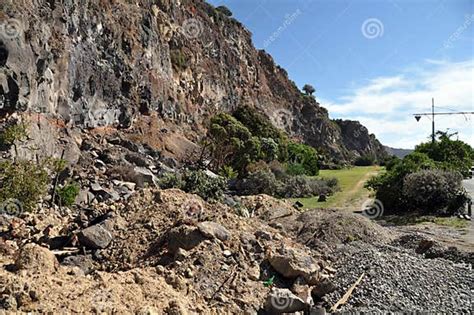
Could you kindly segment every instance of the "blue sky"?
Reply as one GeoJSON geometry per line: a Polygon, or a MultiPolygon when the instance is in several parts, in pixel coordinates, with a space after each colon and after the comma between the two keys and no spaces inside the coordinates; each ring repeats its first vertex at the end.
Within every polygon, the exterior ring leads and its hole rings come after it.
{"type": "MultiPolygon", "coordinates": [[[[430,110],[432,96],[436,104],[444,112],[452,110],[474,111],[474,0],[260,0],[211,0],[212,5],[225,5],[231,9],[236,17],[252,32],[254,45],[269,52],[280,65],[288,71],[290,77],[300,87],[309,82],[317,89],[316,96],[321,105],[329,109],[331,118],[358,119],[385,144],[396,147],[412,148],[418,143],[427,139],[431,129],[431,121],[426,117],[417,123],[411,113],[430,110]]],[[[474,116],[440,116],[437,120],[437,129],[459,133],[459,138],[474,145],[474,116]]]]}

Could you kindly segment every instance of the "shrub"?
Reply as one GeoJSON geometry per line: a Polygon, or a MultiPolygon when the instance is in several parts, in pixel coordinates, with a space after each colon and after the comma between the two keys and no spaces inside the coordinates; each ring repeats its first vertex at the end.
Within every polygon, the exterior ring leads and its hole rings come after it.
{"type": "Polygon", "coordinates": [[[258,171],[249,174],[247,178],[238,181],[236,185],[236,189],[238,194],[243,195],[251,195],[266,194],[276,196],[280,190],[281,183],[277,180],[275,176],[271,171],[265,170],[256,170],[258,171]]]}
{"type": "Polygon", "coordinates": [[[80,189],[79,185],[76,183],[71,183],[57,189],[57,197],[58,195],[60,205],[70,206],[74,204],[77,197],[79,195],[80,189]]]}
{"type": "Polygon", "coordinates": [[[49,181],[49,176],[43,165],[38,165],[29,161],[24,161],[20,160],[15,162],[7,161],[0,163],[0,203],[10,199],[18,200],[22,205],[25,211],[32,211],[42,196],[46,193],[49,181]]]}
{"type": "Polygon", "coordinates": [[[288,175],[295,176],[302,175],[306,174],[306,170],[304,166],[302,164],[298,163],[291,163],[287,165],[287,171],[288,175]]]}
{"type": "Polygon", "coordinates": [[[279,193],[279,197],[288,198],[300,198],[316,196],[323,195],[330,195],[333,191],[328,185],[326,181],[322,180],[315,179],[309,178],[305,176],[291,176],[285,181],[283,186],[279,193]]]}
{"type": "Polygon", "coordinates": [[[233,14],[230,9],[229,10],[226,6],[222,5],[215,8],[216,11],[221,13],[229,17],[231,17],[233,14]]]}
{"type": "Polygon", "coordinates": [[[220,200],[224,193],[227,188],[227,184],[226,180],[220,177],[212,177],[207,175],[204,171],[200,170],[194,171],[186,171],[183,177],[184,185],[183,190],[189,193],[197,194],[204,199],[209,201],[213,201],[220,200]]]}
{"type": "Polygon", "coordinates": [[[449,134],[438,132],[439,137],[439,141],[419,144],[414,151],[426,154],[431,159],[437,163],[437,167],[441,169],[461,172],[465,176],[469,175],[471,167],[474,163],[474,151],[472,147],[462,141],[456,140],[451,140],[449,134]]]}
{"type": "Polygon", "coordinates": [[[288,159],[290,164],[301,164],[305,170],[305,174],[311,176],[315,176],[319,174],[318,162],[318,158],[316,150],[312,147],[307,145],[293,142],[288,144],[288,159]]]}
{"type": "Polygon", "coordinates": [[[462,177],[460,173],[449,172],[437,170],[423,170],[406,176],[403,185],[403,195],[411,208],[426,214],[452,214],[458,211],[463,204],[462,200],[465,195],[461,185],[462,177]]]}
{"type": "Polygon", "coordinates": [[[17,141],[22,141],[27,139],[28,138],[28,134],[26,125],[22,123],[18,124],[14,124],[9,126],[4,129],[0,136],[0,143],[7,145],[12,145],[17,141]]]}
{"type": "Polygon", "coordinates": [[[219,173],[221,176],[227,179],[234,179],[238,177],[238,172],[237,172],[230,166],[224,166],[219,173]]]}
{"type": "Polygon", "coordinates": [[[189,66],[189,62],[190,62],[189,58],[183,51],[179,49],[175,49],[170,52],[170,57],[172,66],[177,70],[184,70],[189,66]]]}
{"type": "Polygon", "coordinates": [[[180,175],[176,173],[166,173],[160,178],[158,182],[158,186],[162,189],[169,189],[174,188],[183,189],[184,185],[184,183],[180,175]]]}
{"type": "Polygon", "coordinates": [[[355,166],[370,166],[375,164],[376,160],[376,158],[372,155],[364,155],[357,158],[354,163],[355,166]]]}

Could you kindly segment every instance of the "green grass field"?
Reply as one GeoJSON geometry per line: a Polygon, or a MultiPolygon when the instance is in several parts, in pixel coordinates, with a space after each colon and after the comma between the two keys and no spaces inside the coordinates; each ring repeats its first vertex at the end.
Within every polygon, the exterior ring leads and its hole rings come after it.
{"type": "Polygon", "coordinates": [[[304,206],[304,208],[356,208],[361,206],[370,193],[364,186],[365,182],[370,178],[380,172],[382,168],[375,166],[369,166],[367,167],[355,167],[347,169],[337,170],[321,170],[320,173],[319,178],[337,178],[339,183],[340,191],[329,197],[326,202],[318,202],[318,197],[308,198],[289,199],[293,201],[299,200],[304,206]]]}

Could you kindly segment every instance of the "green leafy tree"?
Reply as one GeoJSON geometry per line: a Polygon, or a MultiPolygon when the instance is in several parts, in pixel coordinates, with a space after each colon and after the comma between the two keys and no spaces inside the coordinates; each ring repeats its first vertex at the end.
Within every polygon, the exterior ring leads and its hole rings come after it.
{"type": "Polygon", "coordinates": [[[288,164],[301,164],[305,170],[305,174],[311,176],[315,176],[319,174],[318,159],[317,151],[313,147],[303,144],[292,142],[290,142],[288,146],[288,164]]]}
{"type": "Polygon", "coordinates": [[[314,87],[313,86],[309,84],[305,84],[303,87],[303,91],[308,95],[312,96],[315,91],[316,91],[314,87]]]}
{"type": "Polygon", "coordinates": [[[458,171],[465,176],[469,174],[471,168],[474,162],[474,149],[466,143],[459,140],[452,140],[449,134],[442,132],[438,132],[438,141],[434,142],[422,143],[416,147],[415,151],[426,154],[430,158],[435,161],[440,169],[458,171]]]}
{"type": "Polygon", "coordinates": [[[225,6],[223,5],[216,7],[216,11],[217,11],[229,17],[231,17],[233,14],[231,10],[225,6]]]}

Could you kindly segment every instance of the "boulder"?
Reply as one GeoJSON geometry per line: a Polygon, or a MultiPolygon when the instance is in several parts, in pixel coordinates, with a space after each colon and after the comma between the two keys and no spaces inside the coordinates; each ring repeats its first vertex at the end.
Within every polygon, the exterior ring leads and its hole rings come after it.
{"type": "Polygon", "coordinates": [[[303,277],[307,283],[311,285],[317,282],[316,276],[320,268],[317,260],[300,250],[283,248],[278,253],[270,252],[269,261],[272,267],[283,276],[286,278],[293,279],[299,276],[303,277]]]}
{"type": "Polygon", "coordinates": [[[198,228],[201,233],[205,236],[209,238],[216,238],[222,241],[226,241],[231,238],[231,234],[225,227],[215,222],[208,221],[204,222],[201,222],[198,224],[198,228]]]}
{"type": "Polygon", "coordinates": [[[290,291],[289,289],[273,288],[267,297],[266,301],[265,306],[266,311],[271,314],[277,314],[290,313],[302,311],[307,310],[308,306],[304,301],[290,291]]]}
{"type": "Polygon", "coordinates": [[[112,242],[113,238],[112,234],[100,224],[98,224],[89,227],[81,231],[78,235],[79,242],[84,246],[93,249],[101,249],[105,248],[112,242]]]}
{"type": "Polygon", "coordinates": [[[314,286],[312,290],[312,294],[317,297],[321,298],[330,293],[334,292],[337,288],[334,284],[333,282],[328,279],[323,279],[314,286]]]}
{"type": "Polygon", "coordinates": [[[197,228],[191,226],[183,225],[172,229],[168,233],[168,248],[169,252],[174,254],[178,252],[179,249],[190,250],[198,245],[206,239],[204,237],[197,228]]]}
{"type": "Polygon", "coordinates": [[[135,167],[133,170],[134,173],[133,178],[133,182],[140,188],[144,188],[146,184],[152,185],[156,185],[157,181],[157,180],[153,172],[146,168],[142,167],[135,167]]]}
{"type": "Polygon", "coordinates": [[[25,245],[20,251],[15,263],[18,270],[24,270],[40,272],[52,273],[58,269],[59,263],[54,254],[48,249],[35,244],[30,243],[25,245]]]}

